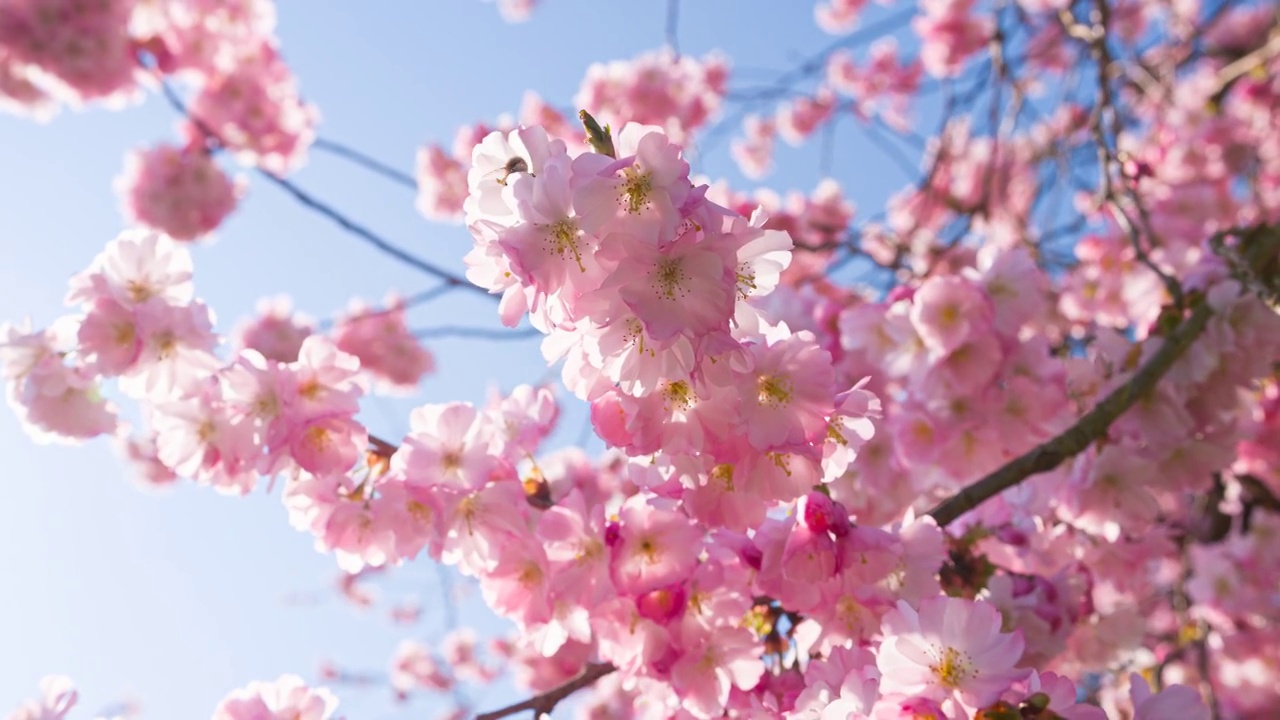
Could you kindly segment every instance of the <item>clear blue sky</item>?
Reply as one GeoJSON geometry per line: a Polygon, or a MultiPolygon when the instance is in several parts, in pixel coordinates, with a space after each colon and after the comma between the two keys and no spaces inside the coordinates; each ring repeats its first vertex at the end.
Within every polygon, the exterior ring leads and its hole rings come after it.
{"type": "MultiPolygon", "coordinates": [[[[331,657],[346,667],[382,671],[401,637],[437,638],[442,628],[436,570],[425,561],[406,568],[382,587],[386,599],[421,594],[427,617],[416,628],[393,627],[382,612],[361,613],[326,591],[317,605],[286,604],[287,595],[331,588],[337,567],[289,524],[276,492],[234,500],[188,484],[163,495],[138,491],[104,440],[73,449],[33,445],[6,407],[0,414],[5,494],[0,506],[0,570],[6,592],[0,619],[0,716],[34,693],[40,676],[67,673],[81,689],[84,716],[125,696],[140,699],[146,719],[183,720],[207,717],[220,696],[248,682],[294,671],[313,680],[320,661],[331,657]]],[[[546,0],[528,24],[505,25],[493,5],[475,0],[351,2],[282,0],[279,27],[285,56],[324,117],[318,132],[410,171],[416,147],[429,140],[450,144],[457,126],[516,111],[526,87],[566,107],[590,61],[626,58],[663,44],[666,2],[622,3],[546,0]]],[[[112,186],[127,148],[174,139],[175,117],[158,97],[124,111],[65,111],[48,125],[0,115],[0,320],[48,322],[61,313],[66,278],[86,266],[122,225],[112,186]]],[[[217,312],[219,329],[227,332],[262,297],[286,291],[300,309],[320,318],[342,309],[353,295],[379,301],[389,287],[408,294],[429,286],[428,279],[383,258],[265,184],[254,181],[248,197],[211,245],[195,248],[196,290],[217,312]]],[[[685,0],[680,8],[680,49],[697,55],[718,47],[733,57],[735,83],[766,80],[832,40],[813,25],[811,1],[685,0]]],[[[413,210],[413,194],[332,157],[314,153],[296,181],[399,243],[458,271],[471,240],[462,228],[427,223],[413,210]]],[[[367,403],[363,418],[377,434],[400,437],[409,408],[426,401],[482,400],[489,386],[534,382],[546,372],[535,339],[512,343],[454,340],[433,342],[440,370],[411,399],[367,403]]],[[[837,176],[866,215],[908,180],[897,167],[864,141],[846,118],[835,141],[837,176]]],[[[344,713],[353,720],[433,717],[429,700],[397,708],[386,689],[339,690],[344,713]]],[[[491,304],[457,292],[413,314],[414,326],[455,323],[498,327],[491,304]]],[[[791,152],[781,144],[772,187],[810,191],[819,179],[816,147],[791,152]]],[[[461,602],[462,619],[492,633],[503,627],[474,602],[461,602]]],[[[583,409],[568,401],[559,442],[573,441],[584,425],[583,409]]],[[[723,146],[700,170],[746,185],[726,161],[723,146]]],[[[481,709],[515,697],[507,688],[488,693],[481,709]]]]}

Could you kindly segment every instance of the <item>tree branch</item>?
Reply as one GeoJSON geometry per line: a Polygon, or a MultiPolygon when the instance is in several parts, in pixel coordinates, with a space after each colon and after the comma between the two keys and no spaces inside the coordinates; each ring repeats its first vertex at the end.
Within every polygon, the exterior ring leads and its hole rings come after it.
{"type": "Polygon", "coordinates": [[[301,204],[330,220],[351,234],[359,238],[383,253],[409,266],[441,280],[448,286],[476,291],[498,301],[498,296],[489,294],[485,289],[471,283],[461,276],[455,275],[395,245],[311,195],[290,181],[258,168],[258,174],[286,192],[301,204]]]}
{"type": "MultiPolygon", "coordinates": [[[[399,303],[393,306],[375,310],[370,310],[360,314],[345,318],[342,322],[357,322],[377,318],[401,310],[405,310],[409,308],[429,302],[453,289],[456,285],[446,282],[425,290],[400,299],[399,303]]],[[[334,318],[328,318],[319,322],[316,329],[320,332],[325,332],[333,328],[339,322],[334,318]]]]}
{"type": "Polygon", "coordinates": [[[541,335],[540,331],[535,328],[514,329],[506,328],[500,329],[451,325],[414,329],[411,334],[418,339],[434,339],[450,337],[497,340],[506,341],[523,339],[541,335]]]}
{"type": "MultiPolygon", "coordinates": [[[[937,523],[944,527],[985,501],[1033,475],[1049,471],[1106,435],[1111,424],[1144,395],[1150,392],[1184,352],[1203,332],[1213,312],[1205,300],[1201,299],[1187,318],[1165,338],[1164,343],[1127,382],[1114,390],[1067,430],[964,488],[929,511],[937,523]]],[[[1223,235],[1232,234],[1240,237],[1239,251],[1243,272],[1251,276],[1245,286],[1248,290],[1258,276],[1267,277],[1280,249],[1280,227],[1263,226],[1243,232],[1223,232],[1210,241],[1213,245],[1223,235]]]]}
{"type": "MultiPolygon", "coordinates": [[[[385,254],[429,275],[438,278],[451,287],[476,291],[495,300],[499,299],[482,288],[399,247],[356,222],[322,201],[311,195],[290,181],[266,171],[259,167],[254,167],[257,174],[283,190],[304,206],[320,214],[385,254]]],[[[191,122],[200,132],[223,148],[228,147],[208,125],[191,113],[186,105],[164,78],[156,76],[163,95],[172,107],[191,122]]]]}
{"type": "Polygon", "coordinates": [[[1124,384],[1114,390],[1066,431],[1006,464],[937,505],[929,513],[940,526],[945,526],[986,500],[1036,474],[1047,472],[1085,449],[1096,440],[1105,436],[1111,424],[1141,397],[1149,392],[1197,337],[1203,332],[1212,313],[1210,306],[1202,300],[1191,314],[1165,341],[1158,351],[1124,384]]]}
{"type": "Polygon", "coordinates": [[[679,18],[679,0],[668,0],[667,6],[665,26],[665,39],[668,46],[678,58],[680,54],[678,42],[679,18]]]}
{"type": "Polygon", "coordinates": [[[343,144],[318,137],[313,143],[313,147],[348,160],[409,189],[416,191],[418,184],[415,177],[343,144]]]}
{"type": "Polygon", "coordinates": [[[478,715],[475,720],[495,720],[528,710],[533,710],[535,720],[549,714],[557,704],[573,693],[591,685],[598,679],[614,672],[618,668],[608,663],[591,663],[576,677],[557,687],[524,701],[510,705],[500,709],[478,715]]]}

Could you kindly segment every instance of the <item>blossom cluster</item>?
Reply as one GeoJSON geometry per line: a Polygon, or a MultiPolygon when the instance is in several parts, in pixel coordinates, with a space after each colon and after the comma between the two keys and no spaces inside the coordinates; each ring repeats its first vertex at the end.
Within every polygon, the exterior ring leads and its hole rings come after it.
{"type": "Polygon", "coordinates": [[[279,175],[297,169],[314,137],[317,110],[301,100],[293,75],[280,56],[275,35],[275,7],[269,0],[168,0],[142,3],[131,0],[85,3],[78,0],[22,1],[0,5],[0,108],[47,118],[59,105],[103,101],[115,106],[141,96],[153,79],[177,79],[196,87],[180,148],[164,144],[132,152],[117,183],[127,218],[184,241],[204,237],[222,222],[243,194],[243,182],[231,180],[210,156],[211,149],[227,149],[245,164],[279,175]]]}
{"type": "MultiPolygon", "coordinates": [[[[98,2],[0,3],[0,94],[34,111],[53,102],[120,98],[135,89],[142,67],[196,84],[185,145],[136,152],[120,185],[130,219],[155,229],[125,231],[70,286],[71,314],[43,329],[0,326],[0,368],[8,400],[33,436],[72,442],[113,433],[145,483],[191,480],[237,495],[278,477],[290,522],[338,560],[349,600],[371,605],[360,578],[423,555],[473,577],[486,603],[520,630],[482,657],[475,637],[457,632],[437,647],[407,640],[394,651],[388,678],[398,697],[493,681],[503,665],[531,692],[549,691],[592,669],[608,668],[581,710],[585,717],[984,718],[1187,720],[1268,717],[1275,705],[1280,514],[1280,322],[1269,265],[1251,275],[1238,260],[1262,240],[1229,228],[1280,222],[1280,141],[1274,131],[1280,60],[1263,53],[1276,17],[1267,7],[1230,7],[1201,34],[1194,7],[1114,3],[1103,38],[1168,71],[1130,99],[1132,126],[1101,145],[1103,190],[1071,197],[1081,224],[1069,253],[1057,247],[1036,206],[1050,191],[1046,165],[1094,143],[1107,113],[1065,101],[1054,112],[1000,124],[953,116],[925,145],[926,174],[891,198],[883,216],[854,228],[855,207],[832,179],[807,194],[745,193],[692,178],[684,147],[727,100],[727,60],[662,51],[590,68],[577,99],[619,129],[581,132],[540,96],[527,95],[518,119],[461,128],[450,151],[431,145],[419,153],[419,209],[431,219],[463,221],[474,241],[466,277],[497,297],[505,325],[531,324],[608,451],[543,448],[561,412],[550,387],[521,385],[482,404],[438,402],[416,408],[398,445],[370,436],[356,417],[364,394],[410,390],[435,363],[407,326],[404,302],[392,295],[380,309],[355,304],[327,330],[279,300],[264,303],[221,355],[211,311],[195,297],[185,241],[206,235],[230,213],[241,190],[211,159],[222,148],[271,174],[299,167],[316,122],[279,55],[268,1],[98,2]],[[1047,459],[1118,392],[1136,401],[1063,459],[950,522],[926,510],[1019,458],[1047,459]],[[1205,48],[1187,56],[1138,49],[1156,24],[1205,48]],[[831,275],[850,257],[889,282],[878,290],[837,283],[831,275]],[[1178,350],[1156,385],[1136,394],[1134,382],[1170,347],[1178,350]],[[124,402],[138,402],[145,429],[132,435],[124,402]]],[[[749,177],[769,171],[776,139],[798,146],[847,111],[903,133],[926,76],[951,80],[1007,34],[971,0],[926,0],[910,25],[920,42],[914,57],[882,39],[863,62],[838,49],[810,65],[818,84],[747,115],[731,153],[749,177]]],[[[219,720],[334,717],[333,695],[288,676],[233,691],[214,711],[219,720]]],[[[1081,29],[1061,2],[1025,0],[1027,66],[1055,82],[1072,66],[1081,29]]],[[[15,718],[62,718],[77,699],[67,680],[53,677],[15,718]]],[[[853,29],[866,3],[822,0],[814,14],[824,31],[853,29]]],[[[504,2],[503,14],[522,18],[534,3],[504,2]]],[[[392,616],[411,624],[420,608],[403,605],[392,616]]],[[[1039,89],[1021,77],[1018,103],[1039,89]]]]}
{"type": "MultiPolygon", "coordinates": [[[[246,492],[261,475],[283,474],[289,518],[350,571],[399,563],[424,551],[476,578],[488,605],[521,627],[530,658],[556,659],[570,676],[588,662],[608,662],[626,680],[615,688],[644,716],[715,717],[726,711],[803,715],[829,706],[878,718],[927,711],[954,718],[1005,704],[1087,715],[1068,681],[1042,671],[1063,656],[1081,670],[1130,650],[1138,638],[1099,631],[1128,616],[1122,606],[1099,600],[1098,587],[1122,594],[1139,590],[1097,557],[1082,564],[1052,552],[1051,533],[1028,532],[1025,521],[1057,515],[1062,531],[1095,536],[1124,558],[1118,523],[1142,520],[1144,506],[1125,500],[1146,489],[1109,480],[1145,467],[1112,468],[1127,442],[1149,453],[1192,429],[1121,419],[1112,445],[1080,459],[1084,489],[1059,502],[1046,483],[1030,483],[1031,496],[988,504],[977,518],[1003,540],[957,549],[932,521],[910,509],[916,495],[946,492],[1059,430],[1070,396],[1082,406],[1133,370],[1131,365],[1078,358],[1096,373],[1091,394],[1080,389],[1089,376],[1024,337],[1047,322],[1046,281],[1022,251],[991,248],[879,303],[863,301],[825,312],[780,281],[790,265],[791,235],[708,200],[708,186],[693,186],[680,150],[660,129],[627,124],[613,140],[617,157],[568,149],[538,127],[493,133],[476,145],[465,210],[476,245],[468,257],[471,278],[502,294],[502,318],[512,325],[524,317],[545,332],[548,359],[564,358],[564,384],[592,405],[592,423],[614,450],[596,463],[575,450],[537,456],[558,415],[549,390],[525,386],[481,409],[462,402],[422,406],[398,448],[372,444],[354,416],[369,373],[394,378],[395,368],[348,354],[405,335],[401,306],[361,311],[338,324],[336,345],[274,304],[240,336],[247,348],[228,363],[217,361],[209,311],[193,296],[189,255],[171,239],[148,232],[126,232],[72,282],[68,301],[81,309],[71,346],[55,352],[51,332],[8,335],[5,372],[11,397],[34,428],[75,438],[113,430],[112,410],[91,388],[101,378],[118,378],[125,395],[147,402],[156,465],[231,493],[246,492]],[[938,571],[975,547],[1000,564],[988,581],[938,571]],[[63,375],[85,381],[69,396],[63,375]],[[525,168],[499,175],[514,156],[525,168]],[[887,409],[869,388],[896,400],[887,409]]],[[[1195,393],[1206,439],[1229,404],[1205,405],[1206,398],[1233,396],[1206,383],[1237,383],[1265,369],[1228,357],[1246,347],[1280,347],[1279,318],[1227,279],[1221,266],[1200,271],[1218,318],[1203,349],[1174,366],[1177,393],[1195,393]],[[1244,373],[1214,373],[1229,364],[1244,373]]],[[[403,646],[393,668],[399,692],[449,688],[455,680],[424,647],[403,646]]],[[[285,689],[252,688],[224,702],[227,713],[299,697],[328,713],[326,702],[289,683],[285,689]]],[[[840,206],[835,187],[803,213],[840,206]]]]}
{"type": "Polygon", "coordinates": [[[674,142],[682,143],[717,115],[726,95],[729,66],[726,57],[715,54],[697,58],[666,49],[640,55],[632,60],[593,64],[588,69],[574,101],[575,107],[591,108],[600,115],[618,119],[619,124],[630,122],[661,127],[674,142]]]}
{"type": "MultiPolygon", "coordinates": [[[[325,688],[311,688],[297,675],[284,675],[272,682],[253,682],[228,694],[213,710],[212,720],[336,720],[337,698],[325,688]]],[[[47,676],[40,681],[41,695],[40,699],[27,701],[9,716],[9,720],[68,720],[68,715],[76,706],[80,696],[70,678],[62,676],[47,676]]],[[[127,706],[124,714],[97,715],[100,720],[125,720],[135,716],[127,706]]]]}
{"type": "Polygon", "coordinates": [[[125,398],[141,403],[148,433],[122,440],[127,455],[140,465],[143,476],[165,484],[176,474],[233,493],[248,493],[263,474],[346,473],[362,461],[368,440],[363,426],[355,421],[359,400],[373,380],[400,388],[414,384],[431,366],[430,355],[406,332],[402,307],[363,312],[339,323],[331,338],[314,333],[306,321],[279,318],[280,302],[263,304],[264,317],[240,330],[240,347],[230,360],[219,358],[211,311],[194,294],[189,252],[167,236],[144,230],[129,230],[111,242],[89,268],[72,278],[66,303],[79,309],[43,330],[1,327],[0,370],[6,382],[8,400],[33,436],[71,442],[129,430],[118,421],[118,407],[103,395],[103,381],[114,379],[125,398]],[[358,356],[342,351],[352,345],[358,356]]]}
{"type": "Polygon", "coordinates": [[[207,151],[196,147],[179,148],[169,145],[159,145],[152,148],[134,152],[127,157],[125,170],[116,183],[124,196],[125,216],[132,222],[159,230],[175,240],[188,241],[203,237],[213,232],[234,209],[244,190],[244,181],[234,181],[224,173],[207,151]]]}

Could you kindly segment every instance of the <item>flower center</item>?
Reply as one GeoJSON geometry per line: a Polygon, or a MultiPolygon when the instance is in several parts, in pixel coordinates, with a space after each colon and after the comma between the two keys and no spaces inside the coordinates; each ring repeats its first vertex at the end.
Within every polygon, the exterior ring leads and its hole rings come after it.
{"type": "Polygon", "coordinates": [[[456,450],[449,450],[444,453],[441,458],[441,462],[442,468],[446,474],[455,472],[462,467],[462,461],[460,452],[456,450]]]}
{"type": "Polygon", "coordinates": [[[681,380],[668,383],[664,391],[669,411],[686,411],[693,407],[696,397],[686,381],[681,380]]]}
{"type": "Polygon", "coordinates": [[[322,426],[313,426],[306,431],[305,442],[317,451],[323,451],[327,449],[331,443],[330,434],[329,430],[322,426]]]}
{"type": "Polygon", "coordinates": [[[641,540],[638,546],[641,555],[646,559],[649,564],[656,564],[659,560],[659,548],[657,543],[651,538],[646,537],[641,540]]]}
{"type": "Polygon", "coordinates": [[[255,398],[252,408],[255,415],[263,419],[273,418],[280,413],[280,403],[277,395],[273,392],[266,392],[255,398]]]}
{"type": "Polygon", "coordinates": [[[156,335],[154,339],[157,357],[162,360],[170,358],[177,348],[178,344],[176,338],[172,332],[164,331],[156,335]]]}
{"type": "Polygon", "coordinates": [[[417,522],[421,524],[429,524],[432,519],[432,512],[430,507],[416,500],[411,500],[406,504],[406,508],[410,516],[417,522]]]}
{"type": "Polygon", "coordinates": [[[736,273],[737,289],[738,295],[742,300],[746,300],[757,290],[756,277],[748,265],[744,263],[740,265],[736,273]]]}
{"type": "Polygon", "coordinates": [[[197,437],[202,443],[206,443],[212,439],[216,433],[216,425],[210,420],[204,420],[199,426],[197,430],[197,437]]]}
{"type": "Polygon", "coordinates": [[[976,675],[970,659],[968,655],[951,647],[945,647],[939,652],[934,648],[938,655],[938,660],[930,668],[941,684],[948,689],[955,689],[967,679],[976,675]]]}
{"type": "Polygon", "coordinates": [[[155,289],[144,281],[138,280],[132,280],[127,283],[127,291],[129,296],[134,302],[141,303],[153,297],[156,293],[155,289]]]}
{"type": "Polygon", "coordinates": [[[794,383],[787,375],[761,375],[757,382],[758,395],[757,400],[759,404],[774,407],[786,406],[792,400],[794,383]]]}
{"type": "Polygon", "coordinates": [[[113,326],[113,341],[120,346],[132,345],[136,340],[137,335],[135,325],[130,322],[123,322],[113,326]]]}
{"type": "Polygon", "coordinates": [[[301,383],[298,388],[298,393],[301,398],[308,400],[315,400],[320,396],[324,389],[317,379],[313,378],[309,378],[301,383]]]}
{"type": "Polygon", "coordinates": [[[853,596],[845,595],[838,600],[836,606],[836,616],[844,625],[847,630],[851,633],[861,630],[863,619],[862,605],[853,596]]]}
{"type": "Polygon", "coordinates": [[[677,295],[683,295],[681,284],[686,280],[686,274],[679,260],[671,258],[664,258],[658,261],[657,268],[654,277],[658,294],[663,297],[670,300],[676,299],[677,295]]]}
{"type": "Polygon", "coordinates": [[[939,324],[945,327],[953,327],[960,321],[961,317],[960,306],[953,304],[943,305],[939,313],[939,324]]]}
{"type": "Polygon", "coordinates": [[[579,235],[579,229],[575,221],[570,218],[563,218],[548,226],[546,240],[549,252],[563,259],[572,256],[580,271],[585,273],[586,269],[582,261],[581,252],[578,241],[579,235]]]}
{"type": "Polygon", "coordinates": [[[620,201],[630,214],[638,214],[642,210],[650,206],[649,196],[652,191],[652,174],[640,170],[638,165],[634,165],[623,170],[624,178],[621,189],[620,201]]]}
{"type": "Polygon", "coordinates": [[[529,587],[540,585],[543,577],[543,573],[540,567],[534,562],[530,561],[522,569],[518,577],[518,582],[522,585],[529,587]]]}
{"type": "Polygon", "coordinates": [[[735,490],[734,479],[734,465],[725,463],[715,466],[710,473],[710,479],[720,482],[726,491],[731,492],[735,490]]]}

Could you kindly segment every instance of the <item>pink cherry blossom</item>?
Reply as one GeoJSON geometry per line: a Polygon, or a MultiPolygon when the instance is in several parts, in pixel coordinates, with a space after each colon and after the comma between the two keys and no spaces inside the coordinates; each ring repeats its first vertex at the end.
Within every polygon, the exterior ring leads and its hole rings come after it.
{"type": "Polygon", "coordinates": [[[1210,716],[1210,712],[1196,691],[1184,685],[1172,685],[1157,693],[1152,692],[1146,680],[1137,673],[1130,673],[1130,693],[1134,708],[1134,720],[1141,720],[1207,720],[1210,716]]]}
{"type": "Polygon", "coordinates": [[[353,302],[347,315],[338,320],[332,332],[337,348],[359,359],[362,370],[369,374],[383,388],[390,392],[401,393],[408,392],[417,386],[423,376],[435,370],[434,356],[411,334],[406,324],[404,301],[392,294],[385,302],[385,307],[378,309],[367,308],[361,303],[353,302]]]}
{"type": "Polygon", "coordinates": [[[70,304],[91,303],[100,296],[107,295],[126,306],[134,306],[155,298],[172,305],[183,305],[193,300],[192,261],[188,251],[163,234],[139,229],[124,231],[107,245],[106,249],[96,257],[88,269],[72,278],[66,302],[70,304]]]}
{"type": "Polygon", "coordinates": [[[685,647],[684,654],[672,667],[672,687],[683,695],[683,707],[696,717],[707,718],[720,716],[728,699],[731,686],[746,690],[755,686],[764,672],[764,666],[756,656],[756,645],[748,631],[738,628],[724,628],[708,629],[695,626],[682,640],[685,647]]]}
{"type": "Polygon", "coordinates": [[[300,677],[293,675],[283,675],[273,682],[255,681],[243,688],[234,691],[224,698],[213,711],[213,720],[328,720],[333,717],[337,706],[337,699],[325,688],[309,688],[300,677]]]}
{"type": "Polygon", "coordinates": [[[253,349],[269,360],[284,363],[296,362],[303,341],[315,331],[314,321],[304,314],[293,312],[290,297],[282,295],[258,301],[256,309],[257,317],[240,323],[234,334],[234,345],[238,350],[253,349]]]}
{"type": "Polygon", "coordinates": [[[466,195],[466,167],[464,162],[448,155],[437,144],[420,148],[417,159],[418,195],[416,206],[428,219],[440,221],[455,221],[461,218],[466,195]]]}
{"type": "Polygon", "coordinates": [[[6,324],[0,326],[0,373],[6,380],[6,398],[30,436],[41,442],[77,443],[89,438],[110,433],[115,429],[117,420],[116,407],[100,394],[97,376],[86,368],[67,364],[58,348],[66,343],[58,338],[57,329],[31,333],[6,324]]]}
{"type": "Polygon", "coordinates": [[[865,0],[823,0],[814,7],[815,19],[819,27],[826,32],[832,34],[839,34],[848,32],[854,28],[858,23],[861,12],[865,4],[865,0]]]}
{"type": "Polygon", "coordinates": [[[615,583],[621,591],[637,594],[681,580],[691,572],[698,562],[697,549],[701,542],[700,534],[693,522],[666,504],[655,501],[648,503],[639,495],[626,500],[620,512],[616,539],[611,544],[611,570],[615,583]]]}
{"type": "Polygon", "coordinates": [[[925,12],[913,20],[913,27],[920,36],[922,43],[921,59],[925,70],[936,77],[948,77],[958,74],[965,60],[985,45],[992,31],[990,19],[973,12],[973,0],[928,0],[921,4],[925,12]]]}
{"type": "Polygon", "coordinates": [[[779,334],[767,342],[755,343],[749,348],[754,361],[754,370],[744,381],[742,411],[749,441],[753,447],[763,451],[787,448],[819,440],[826,431],[828,418],[834,409],[833,390],[834,380],[830,372],[829,355],[814,344],[812,335],[804,331],[786,336],[779,334]]]}
{"type": "Polygon", "coordinates": [[[28,700],[9,716],[9,720],[63,720],[68,712],[77,704],[78,694],[71,680],[64,676],[49,675],[40,680],[41,700],[28,700]]]}
{"type": "Polygon", "coordinates": [[[776,122],[771,118],[763,118],[757,115],[748,115],[743,122],[743,138],[733,140],[731,151],[740,171],[747,177],[753,179],[760,179],[767,175],[773,166],[773,158],[774,138],[777,132],[776,122]]]}
{"type": "Polygon", "coordinates": [[[58,0],[48,3],[37,0],[21,0],[7,3],[0,10],[0,44],[14,60],[38,67],[47,74],[53,90],[76,100],[95,100],[124,92],[133,86],[136,67],[131,53],[129,26],[133,3],[126,0],[114,0],[86,7],[70,0],[58,0]]]}
{"type": "Polygon", "coordinates": [[[428,647],[416,641],[406,640],[398,645],[391,662],[391,684],[398,694],[405,696],[416,690],[448,690],[454,685],[454,681],[441,666],[437,658],[432,655],[428,647]]]}
{"type": "Polygon", "coordinates": [[[912,298],[911,319],[914,327],[928,347],[936,351],[944,353],[953,351],[971,337],[980,334],[991,313],[990,303],[977,288],[962,279],[953,277],[938,277],[926,281],[912,298]]]}
{"type": "Polygon", "coordinates": [[[780,107],[776,121],[778,133],[784,140],[793,145],[799,145],[829,119],[834,111],[836,100],[834,93],[829,88],[821,88],[811,97],[802,97],[780,107]]]}
{"type": "Polygon", "coordinates": [[[1002,633],[1000,613],[990,604],[946,597],[923,600],[918,611],[902,601],[884,619],[886,636],[876,660],[882,675],[881,692],[900,692],[908,694],[925,694],[937,700],[952,702],[970,712],[994,702],[1008,686],[1026,675],[1014,669],[1023,651],[1023,641],[1020,632],[1002,633]]]}
{"type": "Polygon", "coordinates": [[[598,117],[610,118],[617,127],[629,121],[647,125],[659,125],[676,142],[682,142],[689,133],[704,125],[718,113],[726,89],[727,63],[723,57],[712,55],[699,59],[687,55],[677,56],[668,50],[640,55],[632,61],[616,61],[606,64],[595,63],[589,68],[574,101],[574,106],[588,109],[598,117]]]}
{"type": "Polygon", "coordinates": [[[136,151],[127,156],[124,172],[117,180],[117,188],[123,197],[125,215],[129,219],[160,231],[177,240],[187,241],[201,238],[215,230],[234,209],[244,190],[244,180],[232,180],[221,170],[208,153],[198,148],[179,148],[169,145],[160,145],[147,150],[136,151]]]}
{"type": "Polygon", "coordinates": [[[314,127],[318,121],[318,111],[299,97],[295,79],[272,43],[264,41],[255,48],[246,48],[233,69],[218,72],[209,78],[191,104],[189,113],[200,121],[187,129],[187,134],[195,140],[210,131],[217,142],[232,151],[242,163],[261,167],[272,174],[282,175],[298,168],[304,161],[306,152],[314,137],[314,127]]]}
{"type": "Polygon", "coordinates": [[[491,435],[495,429],[490,418],[467,403],[451,403],[443,405],[428,405],[417,408],[411,415],[409,434],[393,458],[393,466],[402,473],[408,483],[426,486],[439,485],[460,491],[474,490],[483,487],[496,467],[491,435]]]}

